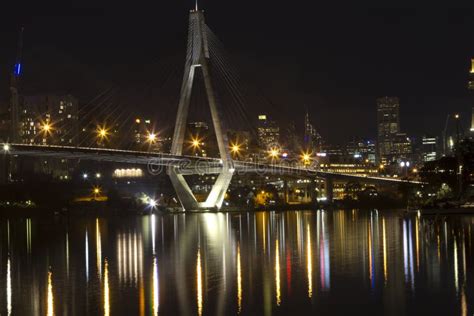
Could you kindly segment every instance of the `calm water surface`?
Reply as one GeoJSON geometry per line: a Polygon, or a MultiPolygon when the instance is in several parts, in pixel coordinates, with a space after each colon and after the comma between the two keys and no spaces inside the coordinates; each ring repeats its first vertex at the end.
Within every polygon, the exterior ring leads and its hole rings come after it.
{"type": "Polygon", "coordinates": [[[378,315],[472,315],[474,311],[473,216],[423,217],[392,211],[353,211],[266,212],[234,214],[194,214],[108,217],[0,218],[0,315],[269,315],[273,314],[378,315]]]}

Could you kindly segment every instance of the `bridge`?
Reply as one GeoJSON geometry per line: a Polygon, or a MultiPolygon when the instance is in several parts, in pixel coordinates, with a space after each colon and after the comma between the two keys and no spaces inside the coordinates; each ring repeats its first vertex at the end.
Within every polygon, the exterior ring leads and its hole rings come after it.
{"type": "MultiPolygon", "coordinates": [[[[206,25],[203,12],[197,9],[190,11],[187,52],[179,102],[170,153],[73,146],[63,146],[24,144],[18,142],[18,128],[13,125],[11,138],[14,142],[3,145],[3,152],[12,156],[24,156],[103,161],[146,165],[150,167],[156,167],[166,170],[182,207],[186,210],[218,209],[222,207],[225,195],[233,177],[237,173],[254,173],[288,175],[302,175],[326,179],[329,183],[335,180],[351,181],[355,180],[367,183],[384,183],[389,184],[406,183],[417,185],[422,183],[415,181],[408,181],[394,178],[372,177],[366,177],[347,174],[324,172],[314,168],[288,164],[284,162],[276,163],[240,161],[232,158],[227,137],[227,131],[223,123],[222,113],[222,106],[218,101],[209,63],[213,57],[209,48],[210,29],[206,25]],[[206,95],[217,143],[219,158],[207,158],[183,155],[183,147],[185,143],[186,126],[189,110],[191,95],[195,78],[198,71],[202,75],[206,95]],[[184,176],[195,174],[217,174],[217,179],[207,198],[204,202],[198,202],[184,176]]],[[[17,109],[12,111],[14,118],[13,123],[17,122],[17,109]]]]}

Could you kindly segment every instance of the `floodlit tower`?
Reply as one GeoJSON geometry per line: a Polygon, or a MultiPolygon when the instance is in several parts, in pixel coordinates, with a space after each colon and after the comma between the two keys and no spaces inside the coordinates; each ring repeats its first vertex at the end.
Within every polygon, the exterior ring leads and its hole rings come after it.
{"type": "Polygon", "coordinates": [[[183,176],[180,172],[178,167],[172,166],[168,167],[167,172],[174,187],[182,206],[186,210],[221,208],[234,171],[234,168],[229,149],[226,130],[223,128],[209,67],[209,61],[211,57],[209,52],[207,32],[203,11],[197,9],[196,3],[196,9],[191,11],[189,17],[188,43],[184,74],[172,144],[171,153],[175,155],[182,155],[186,131],[186,124],[189,108],[191,94],[196,71],[200,70],[203,76],[206,93],[209,105],[222,165],[222,169],[205,202],[198,202],[183,176]]]}
{"type": "Polygon", "coordinates": [[[10,104],[11,126],[11,142],[16,143],[20,142],[20,138],[19,113],[19,86],[21,77],[22,69],[22,57],[23,35],[23,27],[20,29],[18,41],[17,54],[13,70],[11,74],[10,89],[11,95],[10,104]]]}

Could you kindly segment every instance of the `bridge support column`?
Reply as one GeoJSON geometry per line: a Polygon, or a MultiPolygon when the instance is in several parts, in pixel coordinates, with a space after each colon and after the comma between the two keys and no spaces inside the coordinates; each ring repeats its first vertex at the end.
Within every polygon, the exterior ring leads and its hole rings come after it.
{"type": "Polygon", "coordinates": [[[213,209],[214,208],[220,209],[223,203],[225,195],[232,179],[234,168],[229,149],[226,130],[223,126],[218,107],[217,100],[211,78],[208,61],[210,57],[207,38],[206,27],[204,16],[202,11],[197,10],[190,13],[189,21],[188,48],[185,69],[173,138],[171,153],[175,155],[182,155],[191,95],[196,70],[200,68],[202,72],[213,125],[216,137],[222,164],[222,169],[205,202],[199,203],[185,180],[183,175],[178,173],[177,167],[172,166],[168,167],[167,172],[170,178],[179,200],[185,210],[213,209]]]}
{"type": "Polygon", "coordinates": [[[0,156],[0,185],[4,185],[8,183],[9,177],[9,162],[10,160],[8,155],[4,154],[0,156]]]}
{"type": "Polygon", "coordinates": [[[334,186],[333,179],[331,178],[327,178],[325,181],[325,188],[327,201],[331,203],[333,202],[333,193],[334,186]]]}

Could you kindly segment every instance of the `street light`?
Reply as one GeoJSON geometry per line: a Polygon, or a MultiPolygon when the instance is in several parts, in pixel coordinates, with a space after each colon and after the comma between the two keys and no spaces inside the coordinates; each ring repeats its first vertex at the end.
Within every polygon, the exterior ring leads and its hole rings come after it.
{"type": "Polygon", "coordinates": [[[311,153],[305,152],[304,151],[301,155],[301,159],[304,165],[310,165],[312,157],[311,158],[311,153]]]}
{"type": "Polygon", "coordinates": [[[10,149],[10,145],[8,144],[4,144],[3,146],[3,150],[6,152],[8,152],[10,149]]]}
{"type": "Polygon", "coordinates": [[[279,154],[279,149],[277,148],[272,148],[269,152],[270,157],[273,159],[274,159],[278,158],[279,154]]]}
{"type": "Polygon", "coordinates": [[[83,179],[87,179],[88,178],[88,174],[86,173],[85,173],[82,175],[83,179]]]}
{"type": "Polygon", "coordinates": [[[231,145],[231,152],[236,155],[240,153],[239,152],[241,151],[241,148],[239,144],[235,143],[231,145]]]}
{"type": "Polygon", "coordinates": [[[147,135],[147,141],[152,144],[153,143],[155,143],[157,139],[157,135],[155,133],[151,132],[147,135]]]}
{"type": "Polygon", "coordinates": [[[96,177],[97,179],[101,178],[101,173],[96,173],[96,177]]]}
{"type": "Polygon", "coordinates": [[[103,126],[98,126],[96,131],[97,133],[98,138],[100,138],[100,140],[106,139],[107,138],[109,134],[108,129],[103,126]]]}

